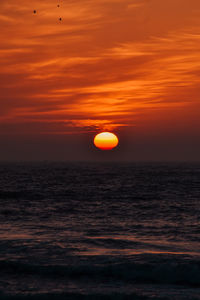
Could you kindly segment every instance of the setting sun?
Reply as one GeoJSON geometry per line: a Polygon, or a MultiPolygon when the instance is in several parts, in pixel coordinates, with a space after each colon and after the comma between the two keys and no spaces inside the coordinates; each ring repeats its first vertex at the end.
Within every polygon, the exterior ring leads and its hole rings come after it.
{"type": "Polygon", "coordinates": [[[98,134],[97,134],[94,139],[94,145],[98,148],[102,150],[110,150],[116,147],[117,146],[119,141],[117,136],[114,134],[110,132],[103,132],[98,134]]]}

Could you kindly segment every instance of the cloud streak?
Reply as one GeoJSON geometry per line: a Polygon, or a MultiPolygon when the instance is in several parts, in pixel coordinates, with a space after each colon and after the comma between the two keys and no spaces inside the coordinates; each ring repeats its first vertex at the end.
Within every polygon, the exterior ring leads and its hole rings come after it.
{"type": "MultiPolygon", "coordinates": [[[[199,85],[200,64],[199,60],[200,42],[200,21],[196,18],[195,11],[200,10],[200,4],[196,1],[192,1],[193,6],[188,6],[187,1],[182,1],[182,11],[177,10],[180,4],[179,0],[170,1],[162,6],[159,1],[110,1],[72,1],[62,2],[58,9],[55,1],[35,1],[31,2],[12,0],[8,2],[3,0],[0,15],[0,26],[5,28],[0,34],[1,45],[0,54],[0,86],[1,90],[0,101],[1,108],[0,117],[1,133],[10,133],[15,126],[15,131],[21,133],[29,131],[39,133],[90,132],[100,130],[113,130],[132,127],[136,128],[150,119],[155,117],[155,111],[162,115],[172,110],[180,108],[186,111],[188,107],[195,110],[199,107],[199,85]],[[177,20],[171,11],[172,7],[177,13],[177,20]],[[164,8],[166,16],[161,19],[164,8]],[[38,10],[36,14],[32,14],[34,9],[38,10]],[[30,124],[24,130],[24,124],[30,124]],[[155,26],[156,20],[160,26],[155,26]],[[58,20],[62,16],[62,23],[58,20]],[[190,9],[190,18],[187,17],[190,9]]],[[[177,120],[182,117],[177,113],[177,120]]]]}

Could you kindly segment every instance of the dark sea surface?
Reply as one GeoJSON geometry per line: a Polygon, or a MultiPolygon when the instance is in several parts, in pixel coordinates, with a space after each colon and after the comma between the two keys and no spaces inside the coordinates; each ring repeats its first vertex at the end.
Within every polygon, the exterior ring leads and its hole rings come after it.
{"type": "Polygon", "coordinates": [[[12,163],[0,165],[0,299],[129,299],[200,299],[200,164],[174,163],[150,164],[72,163],[45,163],[12,163]]]}

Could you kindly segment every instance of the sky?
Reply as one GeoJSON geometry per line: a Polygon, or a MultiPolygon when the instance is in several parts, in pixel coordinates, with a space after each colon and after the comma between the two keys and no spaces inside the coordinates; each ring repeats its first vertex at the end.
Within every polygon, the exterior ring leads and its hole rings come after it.
{"type": "Polygon", "coordinates": [[[146,161],[200,161],[200,0],[73,0],[1,0],[0,9],[0,160],[54,160],[79,161],[83,160],[146,161]],[[119,136],[119,145],[115,150],[102,152],[93,146],[93,136],[102,131],[111,131],[119,136]]]}

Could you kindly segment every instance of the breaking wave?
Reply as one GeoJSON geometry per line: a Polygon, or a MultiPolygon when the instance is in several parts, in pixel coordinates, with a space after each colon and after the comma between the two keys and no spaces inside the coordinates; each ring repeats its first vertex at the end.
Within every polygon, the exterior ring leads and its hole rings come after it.
{"type": "Polygon", "coordinates": [[[88,278],[102,281],[103,280],[118,280],[126,282],[139,283],[164,284],[184,285],[185,286],[200,287],[200,261],[176,262],[177,261],[169,262],[170,261],[162,262],[158,262],[157,264],[147,263],[136,263],[132,262],[103,265],[96,265],[91,264],[75,266],[49,265],[32,265],[24,263],[5,261],[1,261],[0,266],[1,272],[8,274],[14,273],[14,274],[30,276],[29,275],[49,277],[65,277],[71,279],[77,279],[88,278]]]}

